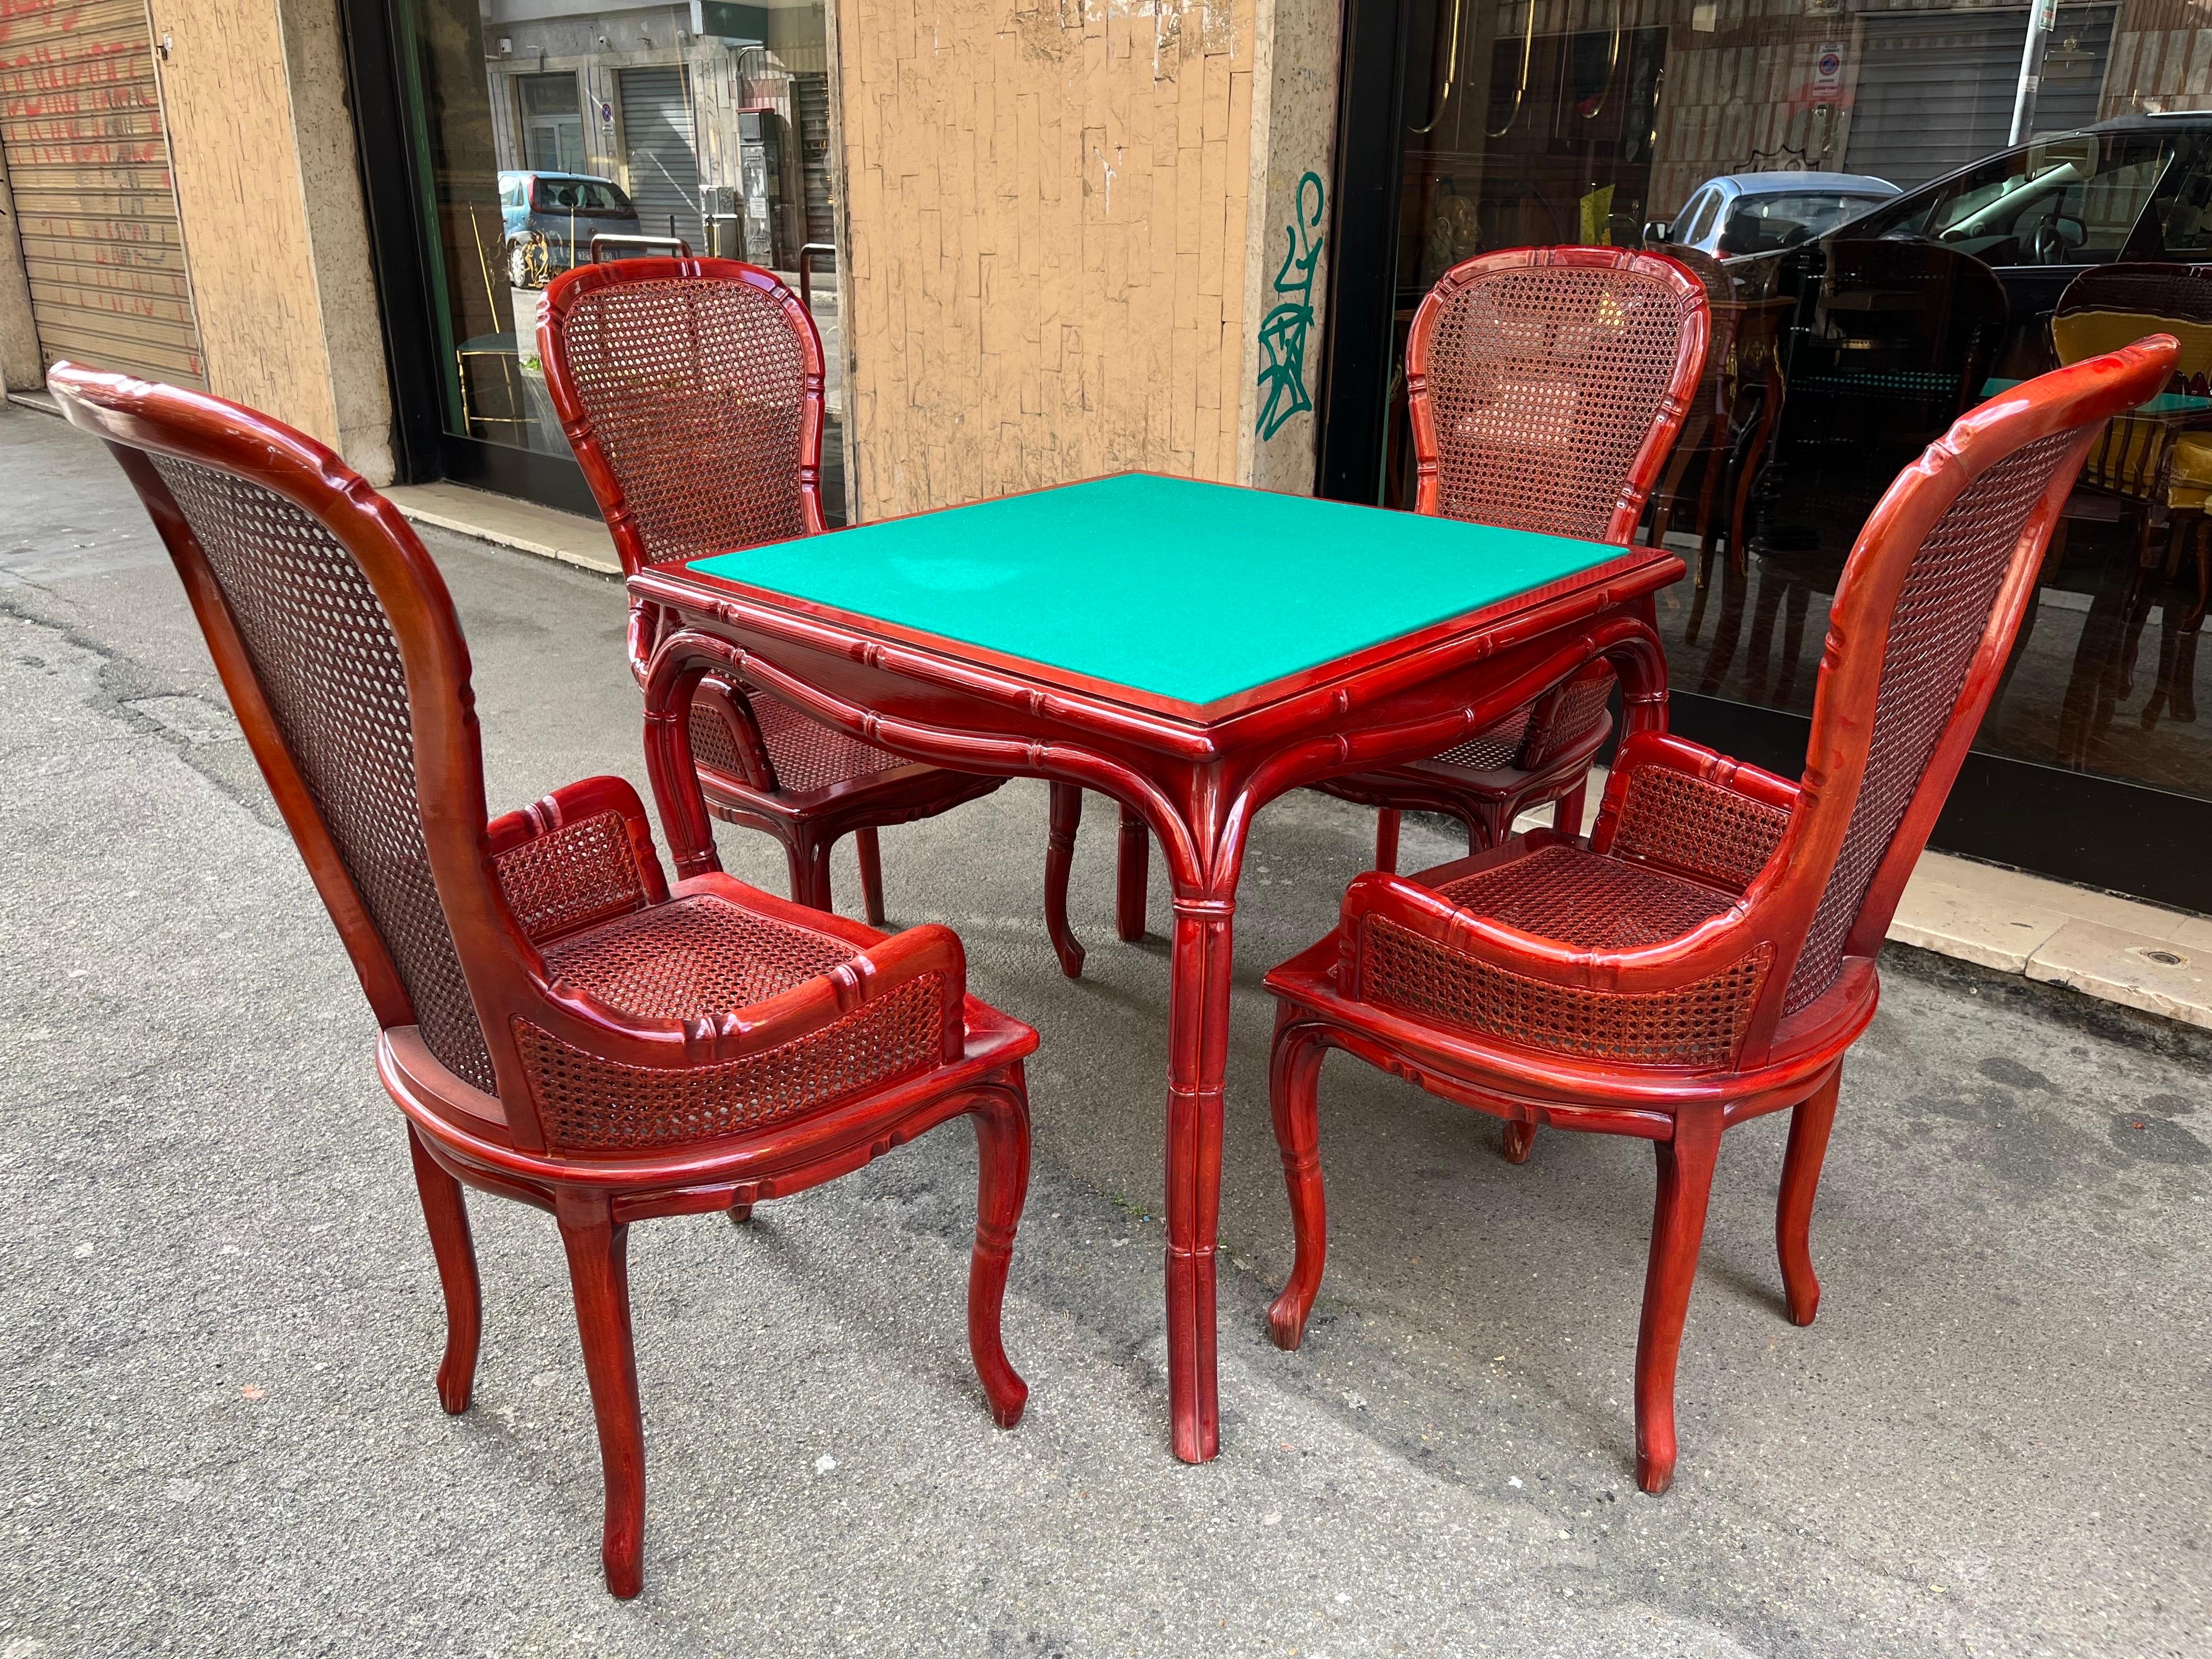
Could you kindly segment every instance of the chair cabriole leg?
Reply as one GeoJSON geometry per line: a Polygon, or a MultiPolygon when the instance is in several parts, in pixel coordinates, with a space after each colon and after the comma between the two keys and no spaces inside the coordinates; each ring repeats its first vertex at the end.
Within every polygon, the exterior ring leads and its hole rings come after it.
{"type": "Polygon", "coordinates": [[[1802,1327],[1814,1322],[1820,1291],[1809,1252],[1809,1226],[1839,1091],[1841,1069],[1839,1063],[1817,1091],[1793,1109],[1777,1208],[1776,1237],[1790,1320],[1802,1327]]]}
{"type": "Polygon", "coordinates": [[[1121,807],[1117,868],[1116,915],[1117,937],[1124,942],[1139,942],[1146,934],[1149,856],[1149,829],[1142,816],[1126,805],[1121,807]]]}
{"type": "Polygon", "coordinates": [[[1326,1048],[1312,1028],[1297,1024],[1291,1010],[1285,1007],[1279,1016],[1270,1066],[1271,1110],[1289,1196],[1295,1239],[1294,1265],[1288,1282],[1269,1309],[1270,1335],[1276,1346],[1287,1351],[1297,1349],[1325,1267],[1327,1227],[1324,1188],[1318,1153],[1317,1082],[1326,1048]]]}
{"type": "Polygon", "coordinates": [[[447,1311],[448,1340],[436,1377],[441,1402],[447,1413],[458,1415],[468,1409],[480,1344],[481,1304],[479,1277],[461,1184],[433,1158],[411,1124],[407,1133],[418,1193],[430,1237],[447,1311]]]}
{"type": "Polygon", "coordinates": [[[1530,1156],[1537,1127],[1532,1122],[1510,1121],[1502,1125],[1501,1152],[1508,1162],[1516,1164],[1524,1164],[1530,1156]]]}
{"type": "Polygon", "coordinates": [[[1674,1419],[1674,1380],[1688,1301],[1694,1280],[1722,1127],[1718,1109],[1685,1110],[1677,1116],[1673,1140],[1655,1143],[1657,1192],[1635,1366],[1637,1479],[1641,1489],[1656,1496],[1671,1486],[1677,1453],[1674,1419]]]}
{"type": "Polygon", "coordinates": [[[1398,867],[1401,815],[1396,809],[1382,808],[1378,811],[1374,868],[1380,872],[1395,874],[1398,867]]]}
{"type": "Polygon", "coordinates": [[[634,1598],[641,1589],[641,1550],[644,1492],[642,1429],[627,1279],[627,1224],[614,1224],[609,1201],[603,1196],[563,1190],[556,1194],[556,1216],[569,1267],[580,1333],[600,1447],[605,1490],[602,1558],[608,1589],[618,1599],[634,1598]]]}
{"type": "MultiPolygon", "coordinates": [[[[885,926],[886,915],[883,890],[879,842],[877,827],[866,825],[854,832],[854,842],[863,892],[866,919],[872,927],[885,926]]],[[[820,908],[828,908],[827,902],[820,908]]]]}
{"type": "Polygon", "coordinates": [[[1004,1429],[1016,1426],[1024,1411],[1029,1389],[1006,1357],[1002,1339],[1002,1307],[1013,1241],[1025,1197],[1030,1166],[1030,1120],[1022,1068],[1016,1063],[1006,1084],[980,1091],[969,1109],[977,1139],[979,1159],[978,1215],[968,1297],[968,1328],[972,1356],[994,1420],[1004,1429]]]}
{"type": "Polygon", "coordinates": [[[1067,916],[1070,872],[1083,806],[1083,791],[1079,785],[1057,781],[1050,784],[1045,878],[1044,907],[1048,933],[1065,976],[1079,978],[1086,952],[1072,932],[1067,916]]]}

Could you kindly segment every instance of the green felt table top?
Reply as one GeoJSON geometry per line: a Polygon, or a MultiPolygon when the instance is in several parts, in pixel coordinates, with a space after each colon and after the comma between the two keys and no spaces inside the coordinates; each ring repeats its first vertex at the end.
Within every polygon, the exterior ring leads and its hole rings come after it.
{"type": "Polygon", "coordinates": [[[1161,698],[1203,707],[1619,560],[1626,550],[1615,546],[1160,476],[1133,472],[697,559],[690,568],[778,595],[970,645],[1161,698]]]}

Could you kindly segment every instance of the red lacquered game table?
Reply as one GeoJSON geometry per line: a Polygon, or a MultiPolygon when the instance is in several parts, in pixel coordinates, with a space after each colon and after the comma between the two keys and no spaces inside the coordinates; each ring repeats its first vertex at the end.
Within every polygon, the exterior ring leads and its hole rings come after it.
{"type": "Polygon", "coordinates": [[[885,750],[960,769],[1068,781],[1115,798],[1140,813],[1162,846],[1174,893],[1166,1154],[1168,1348],[1174,1451],[1197,1462],[1217,1454],[1215,1249],[1234,909],[1243,855],[1254,814],[1273,797],[1323,778],[1430,756],[1452,747],[1601,654],[1620,672],[1628,732],[1664,725],[1664,672],[1650,597],[1686,568],[1671,555],[1152,475],[1124,474],[653,568],[629,583],[654,648],[647,690],[646,750],[665,830],[682,876],[720,868],[696,788],[684,709],[702,675],[736,678],[885,750]]]}

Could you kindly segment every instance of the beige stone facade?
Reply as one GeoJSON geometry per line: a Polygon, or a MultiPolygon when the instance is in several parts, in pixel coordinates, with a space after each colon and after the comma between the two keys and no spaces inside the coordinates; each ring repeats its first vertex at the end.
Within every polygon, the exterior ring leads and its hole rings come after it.
{"type": "Polygon", "coordinates": [[[1335,58],[1334,9],[1292,0],[1065,1],[1010,12],[975,0],[841,0],[837,9],[848,256],[842,284],[851,380],[852,479],[860,516],[875,517],[1133,467],[1226,481],[1264,476],[1310,487],[1311,416],[1255,441],[1259,339],[1301,178],[1313,171],[1326,190],[1335,58]],[[1293,6],[1304,23],[1295,54],[1274,52],[1293,6]]]}

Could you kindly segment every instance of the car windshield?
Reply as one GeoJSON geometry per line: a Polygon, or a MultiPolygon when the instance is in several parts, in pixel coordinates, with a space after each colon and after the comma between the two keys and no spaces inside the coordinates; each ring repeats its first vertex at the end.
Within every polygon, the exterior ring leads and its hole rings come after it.
{"type": "Polygon", "coordinates": [[[1771,252],[1820,234],[1863,212],[1882,198],[1831,191],[1812,191],[1741,198],[1732,208],[1720,241],[1721,252],[1730,254],[1771,252]]]}
{"type": "Polygon", "coordinates": [[[611,181],[593,178],[540,178],[536,180],[532,203],[533,210],[542,213],[574,213],[582,215],[632,216],[634,211],[627,196],[611,181]]]}
{"type": "Polygon", "coordinates": [[[2044,140],[1992,156],[1868,216],[1862,234],[1936,240],[1996,266],[2067,265],[2118,259],[2128,248],[2148,206],[2158,197],[2164,248],[2139,246],[2135,258],[2203,249],[2212,226],[2200,204],[2203,188],[2160,191],[2185,148],[2194,160],[2202,148],[2195,133],[2185,131],[2081,132],[2044,140]]]}

